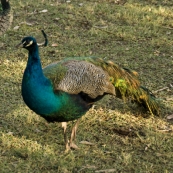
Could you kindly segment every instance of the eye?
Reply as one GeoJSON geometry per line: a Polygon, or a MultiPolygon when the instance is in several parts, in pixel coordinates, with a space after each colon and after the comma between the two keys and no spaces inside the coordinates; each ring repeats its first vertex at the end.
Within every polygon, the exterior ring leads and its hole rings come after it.
{"type": "Polygon", "coordinates": [[[24,47],[28,47],[32,45],[33,44],[33,40],[29,40],[31,41],[24,41],[23,44],[24,47]]]}

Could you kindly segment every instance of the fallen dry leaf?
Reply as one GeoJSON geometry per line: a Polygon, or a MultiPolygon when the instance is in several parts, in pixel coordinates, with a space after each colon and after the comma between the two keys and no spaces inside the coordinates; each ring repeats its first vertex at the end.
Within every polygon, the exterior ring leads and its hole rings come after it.
{"type": "Polygon", "coordinates": [[[53,20],[58,21],[60,20],[60,18],[56,18],[53,20]]]}
{"type": "Polygon", "coordinates": [[[172,120],[173,118],[173,114],[168,116],[167,117],[168,120],[172,120]]]}
{"type": "Polygon", "coordinates": [[[13,135],[13,132],[8,132],[7,135],[13,135]]]}
{"type": "Polygon", "coordinates": [[[39,11],[39,13],[45,13],[49,11],[46,9],[39,11]]]}
{"type": "Polygon", "coordinates": [[[32,26],[34,24],[27,22],[22,22],[19,24],[25,24],[29,26],[32,26]]]}
{"type": "Polygon", "coordinates": [[[115,172],[115,169],[106,169],[104,170],[98,170],[94,172],[96,173],[106,173],[115,172]]]}
{"type": "Polygon", "coordinates": [[[17,30],[18,30],[20,26],[16,26],[12,29],[17,30]]]}
{"type": "Polygon", "coordinates": [[[86,141],[82,141],[79,143],[83,144],[88,145],[94,145],[96,144],[86,141]]]}
{"type": "Polygon", "coordinates": [[[59,45],[55,43],[54,44],[53,42],[52,47],[57,47],[59,45]]]}

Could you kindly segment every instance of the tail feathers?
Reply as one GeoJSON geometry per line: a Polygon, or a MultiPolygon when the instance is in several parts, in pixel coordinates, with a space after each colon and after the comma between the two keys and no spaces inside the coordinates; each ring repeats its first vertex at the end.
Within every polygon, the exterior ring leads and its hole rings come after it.
{"type": "Polygon", "coordinates": [[[123,99],[123,100],[128,99],[134,101],[140,105],[144,106],[147,109],[152,113],[150,114],[154,114],[158,115],[160,111],[159,105],[160,105],[158,100],[150,90],[140,85],[140,83],[137,77],[138,77],[138,73],[137,72],[126,68],[122,68],[119,66],[108,60],[106,65],[102,65],[102,67],[105,66],[104,69],[108,72],[111,77],[111,79],[110,79],[114,86],[115,86],[116,96],[123,99]]]}
{"type": "Polygon", "coordinates": [[[145,108],[149,110],[151,114],[158,115],[160,114],[160,104],[159,100],[155,97],[151,91],[146,88],[142,86],[138,87],[140,88],[135,88],[132,90],[131,91],[127,88],[121,86],[117,86],[115,87],[116,91],[116,97],[120,98],[124,100],[126,100],[127,99],[137,103],[137,104],[141,105],[145,108]]]}
{"type": "Polygon", "coordinates": [[[139,91],[136,93],[138,93],[136,98],[136,102],[141,105],[148,109],[151,113],[152,114],[159,115],[160,111],[160,103],[159,101],[150,90],[142,86],[140,86],[139,91]]]}
{"type": "Polygon", "coordinates": [[[115,86],[115,89],[116,97],[120,98],[124,100],[129,99],[133,101],[138,103],[138,104],[143,106],[149,110],[152,114],[159,114],[159,103],[158,101],[152,93],[146,88],[140,85],[140,83],[138,77],[138,73],[134,71],[127,68],[122,68],[116,64],[111,61],[106,61],[100,58],[88,58],[87,61],[91,62],[96,65],[101,67],[103,70],[109,74],[111,83],[115,86]]]}

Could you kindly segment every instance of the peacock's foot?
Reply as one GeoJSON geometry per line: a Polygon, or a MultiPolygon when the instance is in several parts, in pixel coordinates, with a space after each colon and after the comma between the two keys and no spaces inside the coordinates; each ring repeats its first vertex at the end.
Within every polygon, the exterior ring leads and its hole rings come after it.
{"type": "Polygon", "coordinates": [[[70,147],[71,149],[75,149],[76,150],[80,148],[76,145],[76,144],[72,142],[71,144],[70,142],[70,147]]]}
{"type": "Polygon", "coordinates": [[[75,149],[75,150],[80,148],[73,142],[75,140],[77,128],[78,127],[79,119],[78,119],[72,129],[70,140],[68,140],[66,131],[67,129],[67,122],[62,122],[63,132],[64,130],[64,134],[65,148],[66,146],[65,152],[67,152],[71,149],[75,149]]]}
{"type": "Polygon", "coordinates": [[[70,144],[66,144],[65,148],[66,146],[65,153],[68,153],[71,149],[69,145],[70,144]]]}
{"type": "Polygon", "coordinates": [[[65,153],[67,153],[72,149],[76,150],[80,148],[74,143],[72,142],[70,143],[66,143],[66,144],[65,148],[66,146],[65,153]]]}

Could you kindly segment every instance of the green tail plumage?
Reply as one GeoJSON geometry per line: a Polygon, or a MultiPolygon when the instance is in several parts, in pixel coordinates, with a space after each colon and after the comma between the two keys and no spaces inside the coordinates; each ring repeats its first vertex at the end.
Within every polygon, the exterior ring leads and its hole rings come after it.
{"type": "Polygon", "coordinates": [[[144,87],[140,85],[140,83],[138,79],[138,73],[132,70],[126,68],[122,68],[111,61],[105,61],[99,58],[94,59],[92,58],[87,60],[92,63],[103,68],[110,76],[110,80],[115,87],[116,95],[119,98],[124,99],[122,100],[129,99],[139,104],[139,105],[143,105],[146,108],[153,114],[154,114],[158,115],[160,111],[160,105],[158,99],[153,95],[151,91],[144,87]]]}

